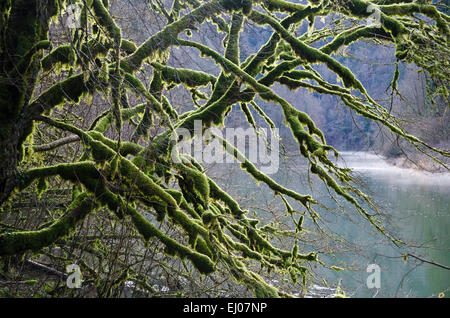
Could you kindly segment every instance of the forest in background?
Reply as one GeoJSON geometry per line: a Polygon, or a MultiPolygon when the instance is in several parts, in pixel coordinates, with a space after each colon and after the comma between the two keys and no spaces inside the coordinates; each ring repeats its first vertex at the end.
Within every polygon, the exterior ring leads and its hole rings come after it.
{"type": "MultiPolygon", "coordinates": [[[[394,56],[395,46],[384,43],[374,43],[369,40],[361,40],[341,49],[335,58],[351,69],[367,90],[378,102],[404,121],[403,125],[411,132],[437,148],[448,149],[450,145],[450,131],[448,107],[448,97],[439,96],[428,75],[412,63],[399,61],[394,56]],[[391,88],[397,66],[399,71],[398,83],[396,89],[391,88]]],[[[327,142],[342,151],[370,151],[385,157],[389,163],[403,167],[436,172],[446,171],[442,167],[418,152],[406,142],[401,141],[387,129],[345,107],[339,98],[302,89],[292,90],[277,83],[279,93],[298,109],[307,112],[327,137],[327,142]]],[[[245,23],[240,42],[241,61],[243,61],[253,53],[271,37],[271,31],[269,27],[256,26],[250,23],[245,23]]],[[[290,133],[283,123],[283,114],[279,109],[261,99],[261,107],[273,120],[276,126],[280,128],[280,134],[286,147],[294,151],[296,147],[295,142],[290,133]]],[[[214,63],[205,65],[205,61],[195,58],[196,54],[191,55],[188,59],[182,58],[184,53],[175,51],[171,58],[180,65],[185,65],[202,70],[212,70],[214,63]]],[[[208,26],[201,29],[203,34],[199,41],[217,50],[223,48],[220,38],[208,38],[208,26]]],[[[226,120],[227,127],[249,127],[248,123],[236,110],[226,120]]],[[[340,81],[335,75],[324,67],[318,67],[327,80],[334,83],[340,81]]],[[[317,17],[318,28],[334,23],[332,18],[323,21],[317,17]]],[[[129,35],[138,39],[142,29],[138,29],[129,35]]],[[[263,120],[256,117],[256,112],[252,111],[259,125],[263,125],[263,120]]],[[[307,32],[307,24],[303,24],[299,32],[307,32]]],[[[447,11],[445,4],[437,10],[447,11]]]]}
{"type": "MultiPolygon", "coordinates": [[[[393,54],[395,48],[390,45],[383,46],[367,41],[359,41],[340,50],[337,59],[353,70],[355,75],[364,85],[372,96],[383,105],[404,120],[404,124],[411,132],[436,147],[446,149],[450,147],[450,131],[448,106],[448,99],[437,96],[432,102],[430,97],[437,91],[427,75],[422,72],[414,64],[397,61],[393,54]],[[393,90],[391,83],[393,79],[398,64],[399,74],[397,90],[393,90]]],[[[295,105],[299,109],[311,114],[312,118],[327,137],[327,142],[342,151],[370,151],[387,158],[389,163],[398,164],[406,168],[422,169],[434,172],[445,171],[409,146],[372,121],[350,111],[344,107],[339,99],[334,97],[310,92],[306,90],[290,90],[285,87],[280,87],[280,94],[295,105]],[[407,156],[411,160],[404,160],[407,156]]],[[[270,35],[270,29],[265,32],[247,25],[242,37],[241,50],[248,55],[267,40],[270,35]]],[[[263,109],[277,119],[277,126],[283,129],[282,114],[268,104],[262,101],[263,109]]],[[[244,121],[237,116],[230,118],[227,124],[246,125],[244,121]]],[[[324,68],[320,70],[325,73],[330,82],[336,81],[336,76],[324,68]]],[[[282,134],[288,144],[295,147],[288,131],[284,130],[282,134]]],[[[331,21],[324,21],[325,25],[331,21]]]]}

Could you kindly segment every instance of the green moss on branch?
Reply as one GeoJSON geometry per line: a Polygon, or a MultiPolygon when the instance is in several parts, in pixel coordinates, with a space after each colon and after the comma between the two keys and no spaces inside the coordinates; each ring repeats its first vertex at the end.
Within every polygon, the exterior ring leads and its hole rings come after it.
{"type": "Polygon", "coordinates": [[[199,71],[190,70],[190,69],[175,68],[165,65],[163,65],[157,62],[152,62],[151,65],[156,69],[160,71],[162,79],[167,83],[182,84],[188,87],[194,88],[200,86],[205,86],[209,84],[214,85],[216,78],[212,75],[199,71]]]}
{"type": "Polygon", "coordinates": [[[60,64],[71,66],[70,65],[74,64],[76,57],[73,47],[69,44],[70,45],[63,45],[58,47],[53,50],[46,56],[41,60],[41,66],[44,71],[48,71],[57,65],[60,64]]]}
{"type": "Polygon", "coordinates": [[[212,261],[207,255],[200,253],[190,248],[179,243],[173,239],[165,235],[152,224],[143,216],[134,209],[128,206],[127,213],[130,215],[133,222],[139,233],[148,241],[150,238],[155,237],[161,241],[169,250],[182,259],[188,258],[199,271],[204,274],[212,273],[215,269],[214,263],[212,261]]]}
{"type": "Polygon", "coordinates": [[[93,8],[95,14],[98,19],[99,24],[105,28],[108,34],[114,41],[115,45],[120,46],[121,40],[121,31],[111,16],[101,0],[93,0],[92,8],[93,8]]]}
{"type": "Polygon", "coordinates": [[[62,237],[69,235],[75,228],[78,222],[84,219],[85,216],[93,210],[97,208],[94,198],[85,194],[81,194],[67,209],[66,215],[56,221],[48,227],[37,231],[8,232],[0,234],[0,256],[15,255],[25,252],[29,250],[36,252],[52,244],[62,237]]]}

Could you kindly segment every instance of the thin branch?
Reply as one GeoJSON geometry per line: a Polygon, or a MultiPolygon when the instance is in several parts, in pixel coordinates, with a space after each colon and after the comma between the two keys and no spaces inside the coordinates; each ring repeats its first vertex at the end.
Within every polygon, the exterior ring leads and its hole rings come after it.
{"type": "Polygon", "coordinates": [[[80,140],[80,137],[76,135],[71,135],[66,137],[65,137],[52,142],[47,144],[33,146],[33,150],[36,152],[40,152],[52,150],[58,147],[80,140]]]}
{"type": "Polygon", "coordinates": [[[427,260],[413,254],[407,253],[406,255],[417,259],[423,262],[431,264],[442,268],[448,270],[450,270],[450,267],[445,265],[440,264],[433,261],[427,260]]]}

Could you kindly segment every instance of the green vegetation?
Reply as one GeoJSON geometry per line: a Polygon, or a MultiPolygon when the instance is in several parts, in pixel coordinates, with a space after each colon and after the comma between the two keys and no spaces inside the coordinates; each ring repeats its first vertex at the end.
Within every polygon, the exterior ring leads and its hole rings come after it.
{"type": "MultiPolygon", "coordinates": [[[[279,229],[276,224],[264,224],[214,181],[202,164],[185,154],[178,154],[172,142],[179,127],[193,131],[196,120],[202,120],[202,129],[223,125],[233,106],[238,105],[250,127],[257,128],[257,115],[271,128],[275,128],[274,119],[258,105],[258,99],[273,104],[298,145],[299,154],[309,163],[309,171],[323,181],[330,193],[345,201],[378,231],[397,244],[399,239],[390,236],[377,216],[378,210],[369,197],[355,184],[349,169],[336,165],[329,156],[339,157],[338,151],[327,143],[326,136],[307,112],[301,111],[277,93],[279,83],[293,90],[307,88],[310,92],[338,97],[347,108],[385,128],[448,169],[440,158],[450,156],[448,151],[433,146],[406,131],[398,118],[371,96],[352,70],[336,56],[340,49],[360,40],[373,40],[395,47],[396,66],[391,86],[394,91],[401,76],[399,62],[414,63],[429,75],[431,82],[444,88],[436,91],[442,98],[448,98],[449,16],[437,10],[435,5],[412,1],[397,1],[381,6],[381,27],[362,25],[368,16],[368,1],[305,1],[301,4],[282,0],[208,1],[176,0],[170,9],[158,1],[150,1],[152,14],[164,20],[166,24],[140,44],[130,38],[108,2],[99,0],[78,2],[83,11],[82,28],[69,30],[69,36],[57,38],[48,34],[64,27],[59,19],[65,8],[76,1],[8,0],[0,4],[0,264],[10,264],[14,257],[44,255],[54,261],[79,261],[87,281],[95,286],[102,297],[117,295],[117,287],[129,278],[155,296],[146,276],[139,274],[129,258],[119,254],[125,248],[134,259],[154,252],[153,267],[167,270],[174,259],[180,262],[176,270],[193,279],[219,273],[250,289],[256,297],[293,296],[267,280],[265,274],[273,273],[304,288],[311,274],[308,266],[315,264],[337,270],[337,266],[322,262],[320,254],[299,243],[304,233],[315,230],[324,231],[319,225],[320,215],[315,209],[320,204],[313,193],[300,194],[280,184],[262,172],[232,145],[215,136],[227,151],[256,182],[268,186],[285,205],[287,215],[294,220],[294,229],[279,229]],[[240,40],[246,22],[270,28],[271,38],[254,53],[244,58],[240,51],[240,40]],[[184,49],[197,59],[214,61],[217,73],[171,65],[174,49],[184,49]],[[192,35],[206,25],[224,39],[222,52],[209,46],[192,35]],[[185,89],[192,94],[192,106],[187,112],[178,106],[177,89],[185,89]],[[322,17],[343,20],[338,26],[318,28],[313,19],[322,17]],[[35,198],[40,204],[21,210],[20,203],[25,196],[35,198]],[[109,235],[122,235],[117,251],[110,247],[109,235]],[[320,73],[324,68],[337,78],[336,82],[329,81],[320,73]],[[50,211],[42,206],[45,199],[59,207],[50,211]],[[107,268],[112,278],[107,280],[102,263],[111,260],[107,268]],[[303,22],[309,22],[309,31],[299,35],[303,22]],[[286,238],[290,248],[278,244],[286,238]],[[61,188],[61,197],[50,193],[61,188]],[[52,252],[57,248],[62,249],[61,255],[52,252]],[[173,162],[174,157],[182,158],[182,162],[173,162]],[[446,57],[436,59],[439,51],[446,57]]],[[[36,286],[36,280],[28,280],[28,285],[36,286]]]]}

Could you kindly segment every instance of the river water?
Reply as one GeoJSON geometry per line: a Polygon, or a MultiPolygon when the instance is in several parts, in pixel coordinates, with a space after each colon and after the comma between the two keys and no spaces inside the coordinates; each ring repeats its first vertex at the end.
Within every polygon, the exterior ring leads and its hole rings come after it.
{"type": "MultiPolygon", "coordinates": [[[[329,240],[325,246],[323,241],[304,243],[304,250],[319,250],[321,259],[332,265],[345,266],[346,270],[337,272],[319,266],[313,270],[318,278],[323,278],[331,286],[339,285],[347,295],[354,297],[435,297],[443,292],[446,297],[450,296],[450,270],[419,261],[410,256],[405,259],[401,256],[407,253],[450,267],[450,173],[440,174],[431,174],[391,166],[377,155],[360,152],[341,152],[341,163],[353,169],[355,177],[359,180],[364,192],[370,194],[385,217],[386,228],[394,235],[404,241],[407,245],[396,246],[374,229],[347,206],[348,214],[340,212],[337,204],[330,196],[321,182],[308,175],[304,162],[289,159],[287,164],[281,164],[279,172],[272,176],[278,182],[300,193],[309,193],[326,205],[329,209],[317,209],[328,228],[342,237],[344,242],[334,244],[335,240],[329,240]],[[367,288],[367,279],[372,273],[366,272],[368,264],[377,264],[380,268],[380,288],[367,288]],[[329,248],[333,248],[335,252],[329,253],[329,248]]],[[[268,221],[274,217],[273,211],[284,211],[283,205],[273,196],[273,192],[264,185],[255,186],[253,180],[235,166],[229,166],[220,170],[220,184],[230,192],[241,199],[242,205],[250,210],[257,210],[260,217],[268,221]]]]}

